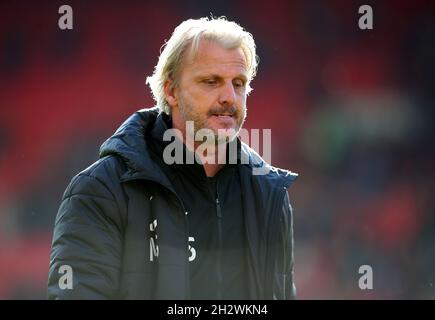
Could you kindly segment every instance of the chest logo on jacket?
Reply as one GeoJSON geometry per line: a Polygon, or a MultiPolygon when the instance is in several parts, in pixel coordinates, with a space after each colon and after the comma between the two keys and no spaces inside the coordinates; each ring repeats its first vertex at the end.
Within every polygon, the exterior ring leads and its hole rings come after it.
{"type": "Polygon", "coordinates": [[[194,237],[189,237],[189,241],[188,250],[190,251],[189,262],[191,262],[195,260],[196,256],[196,251],[194,247],[190,243],[195,241],[194,237]]]}
{"type": "MultiPolygon", "coordinates": [[[[157,219],[153,219],[155,220],[149,225],[150,229],[151,236],[150,237],[150,254],[149,258],[151,262],[158,258],[159,254],[159,247],[157,243],[157,219]]],[[[194,237],[189,237],[189,240],[188,249],[190,253],[189,258],[189,262],[191,262],[195,260],[196,256],[196,251],[192,244],[195,240],[194,237]]]]}
{"type": "Polygon", "coordinates": [[[150,259],[151,263],[154,259],[154,258],[158,258],[159,252],[159,248],[157,242],[157,234],[156,230],[157,226],[157,219],[155,219],[150,225],[150,230],[151,234],[150,241],[150,259]]]}

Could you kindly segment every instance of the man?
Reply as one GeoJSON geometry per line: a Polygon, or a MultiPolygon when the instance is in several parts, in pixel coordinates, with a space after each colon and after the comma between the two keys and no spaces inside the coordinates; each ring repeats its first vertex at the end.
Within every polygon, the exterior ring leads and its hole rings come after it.
{"type": "Polygon", "coordinates": [[[177,27],[161,54],[153,75],[147,79],[157,103],[157,107],[136,112],[100,147],[100,160],[74,177],[66,190],[56,219],[51,254],[48,293],[50,299],[285,299],[296,296],[293,281],[293,238],[292,213],[286,190],[297,175],[271,166],[237,137],[246,116],[246,99],[257,65],[254,39],[237,24],[223,19],[202,19],[185,21],[177,27]]]}

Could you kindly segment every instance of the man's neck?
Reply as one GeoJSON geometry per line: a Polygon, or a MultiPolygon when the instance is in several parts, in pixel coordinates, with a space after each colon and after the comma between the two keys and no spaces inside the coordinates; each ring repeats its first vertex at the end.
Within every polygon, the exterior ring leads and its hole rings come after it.
{"type": "MultiPolygon", "coordinates": [[[[223,147],[226,148],[226,145],[221,146],[215,145],[210,145],[204,149],[205,146],[195,142],[193,148],[196,155],[200,159],[207,177],[212,177],[216,175],[225,165],[226,161],[226,152],[222,152],[220,149],[223,147]],[[202,149],[199,153],[198,147],[201,145],[202,149]]],[[[185,147],[192,151],[192,146],[187,146],[185,147]]]]}
{"type": "Polygon", "coordinates": [[[216,163],[215,164],[203,163],[204,170],[208,178],[209,177],[214,177],[225,165],[226,164],[222,164],[216,163]]]}

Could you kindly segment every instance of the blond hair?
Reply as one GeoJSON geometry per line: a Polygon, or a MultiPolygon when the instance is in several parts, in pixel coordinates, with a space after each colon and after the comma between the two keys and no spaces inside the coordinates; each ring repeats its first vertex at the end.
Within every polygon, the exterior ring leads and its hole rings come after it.
{"type": "Polygon", "coordinates": [[[227,49],[241,48],[246,59],[248,71],[246,89],[248,95],[252,90],[250,83],[255,76],[258,63],[258,58],[256,54],[256,48],[254,40],[251,34],[243,29],[240,25],[232,21],[228,21],[225,17],[213,18],[206,18],[192,19],[184,21],[176,27],[171,37],[163,46],[163,50],[160,55],[152,76],[147,77],[146,83],[150,86],[154,99],[161,111],[170,114],[170,107],[166,100],[164,86],[167,80],[173,79],[172,88],[177,85],[177,78],[184,54],[187,48],[191,45],[191,52],[196,55],[200,41],[203,39],[211,41],[215,41],[227,49]]]}

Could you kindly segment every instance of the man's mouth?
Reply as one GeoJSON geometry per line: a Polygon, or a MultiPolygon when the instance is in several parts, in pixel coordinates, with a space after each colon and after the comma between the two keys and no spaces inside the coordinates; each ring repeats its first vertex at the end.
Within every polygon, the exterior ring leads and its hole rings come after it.
{"type": "Polygon", "coordinates": [[[217,114],[212,114],[212,118],[213,118],[220,122],[219,123],[227,125],[233,124],[235,120],[234,114],[228,113],[215,113],[217,114]]]}
{"type": "Polygon", "coordinates": [[[212,111],[211,115],[216,117],[223,118],[232,118],[236,116],[236,112],[231,112],[233,111],[225,110],[227,111],[213,112],[212,111]]]}
{"type": "Polygon", "coordinates": [[[217,114],[212,114],[212,116],[221,117],[232,117],[235,115],[228,113],[215,113],[217,114]]]}
{"type": "Polygon", "coordinates": [[[229,107],[227,108],[217,108],[210,110],[209,115],[209,117],[214,120],[213,121],[217,122],[219,126],[230,127],[234,126],[234,125],[238,120],[238,113],[236,108],[234,107],[229,107]]]}

